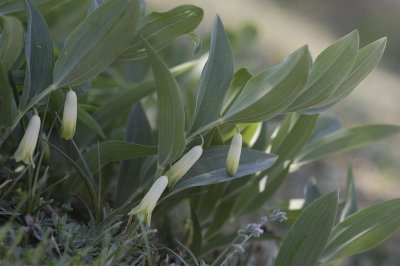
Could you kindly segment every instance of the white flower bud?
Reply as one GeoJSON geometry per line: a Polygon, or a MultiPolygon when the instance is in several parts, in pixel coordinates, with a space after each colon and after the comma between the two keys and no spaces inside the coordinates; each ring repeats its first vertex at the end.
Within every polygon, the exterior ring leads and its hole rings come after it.
{"type": "Polygon", "coordinates": [[[197,161],[201,156],[203,151],[202,147],[199,145],[194,147],[173,165],[170,168],[167,173],[167,175],[169,178],[169,187],[171,187],[175,185],[187,172],[197,161]]]}
{"type": "Polygon", "coordinates": [[[37,144],[38,136],[40,129],[41,121],[39,116],[35,114],[30,120],[25,133],[19,145],[18,149],[17,149],[12,157],[17,162],[21,161],[25,163],[26,164],[32,163],[34,168],[33,158],[33,154],[37,144]]]}
{"type": "Polygon", "coordinates": [[[77,98],[76,93],[72,90],[70,90],[66,95],[63,114],[61,129],[61,137],[66,140],[72,139],[75,133],[75,132],[77,116],[77,98]]]}
{"type": "Polygon", "coordinates": [[[128,214],[129,215],[137,215],[137,216],[141,221],[145,221],[150,226],[152,213],[159,199],[163,192],[166,188],[168,183],[168,177],[166,176],[161,176],[155,181],[149,190],[143,198],[139,205],[132,209],[128,214]]]}
{"type": "Polygon", "coordinates": [[[236,174],[238,169],[240,158],[242,146],[242,136],[239,132],[233,137],[228,153],[226,163],[226,170],[228,175],[233,176],[236,174]]]}

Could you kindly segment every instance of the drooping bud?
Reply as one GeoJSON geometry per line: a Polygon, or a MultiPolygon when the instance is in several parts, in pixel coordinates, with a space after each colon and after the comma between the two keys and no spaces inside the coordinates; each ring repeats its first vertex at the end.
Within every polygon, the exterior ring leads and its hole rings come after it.
{"type": "Polygon", "coordinates": [[[238,169],[240,158],[242,146],[242,136],[239,132],[233,137],[228,153],[226,163],[226,170],[228,175],[233,176],[236,174],[238,169]]]}
{"type": "Polygon", "coordinates": [[[75,133],[75,132],[77,116],[77,98],[76,93],[72,90],[70,90],[66,95],[62,120],[61,131],[61,137],[66,140],[72,139],[75,133]]]}
{"type": "Polygon", "coordinates": [[[159,199],[163,192],[166,188],[168,184],[168,177],[166,176],[161,176],[155,181],[149,190],[143,198],[139,205],[132,209],[128,214],[129,215],[136,215],[141,221],[145,221],[148,226],[150,226],[152,213],[159,199]]]}
{"type": "Polygon", "coordinates": [[[12,157],[16,162],[22,161],[26,164],[32,163],[34,168],[33,158],[33,154],[37,144],[38,136],[40,129],[41,121],[39,116],[35,114],[30,120],[24,135],[17,149],[12,157]]]}
{"type": "Polygon", "coordinates": [[[169,178],[169,187],[173,187],[187,172],[197,161],[201,156],[203,151],[202,147],[199,145],[194,147],[173,165],[170,168],[167,173],[167,175],[169,178]]]}

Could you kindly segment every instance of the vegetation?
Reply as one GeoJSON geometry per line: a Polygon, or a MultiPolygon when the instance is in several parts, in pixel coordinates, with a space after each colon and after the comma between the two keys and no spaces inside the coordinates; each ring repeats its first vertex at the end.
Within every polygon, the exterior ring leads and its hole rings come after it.
{"type": "Polygon", "coordinates": [[[361,210],[357,209],[354,178],[349,167],[347,194],[340,197],[334,187],[330,193],[321,194],[313,178],[306,184],[304,199],[294,208],[289,194],[279,201],[271,199],[289,174],[316,160],[358,149],[400,132],[400,126],[377,124],[342,128],[336,119],[319,115],[325,110],[346,97],[377,65],[384,51],[386,39],[382,38],[360,48],[358,32],[354,31],[336,41],[313,60],[306,45],[286,56],[282,63],[255,74],[245,67],[235,66],[231,45],[221,19],[215,17],[209,45],[203,45],[194,31],[204,15],[200,8],[190,5],[176,7],[166,12],[146,12],[145,0],[93,0],[85,10],[86,1],[11,0],[0,3],[1,26],[0,47],[0,244],[1,263],[5,265],[206,265],[239,265],[254,264],[254,243],[268,243],[277,247],[261,254],[262,265],[340,265],[346,258],[373,249],[400,228],[400,199],[393,199],[361,210]],[[194,55],[190,58],[181,58],[185,47],[171,48],[171,43],[180,36],[188,36],[193,43],[194,55]],[[72,10],[79,14],[70,18],[78,22],[68,32],[56,23],[72,10]],[[243,218],[248,214],[253,222],[246,224],[243,218]],[[171,68],[165,62],[180,62],[171,68]]]}

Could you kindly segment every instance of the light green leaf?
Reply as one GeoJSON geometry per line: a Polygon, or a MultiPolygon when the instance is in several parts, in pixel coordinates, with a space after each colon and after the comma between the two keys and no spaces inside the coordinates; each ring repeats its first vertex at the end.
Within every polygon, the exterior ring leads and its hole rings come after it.
{"type": "Polygon", "coordinates": [[[274,265],[279,266],[303,265],[312,266],[317,265],[318,260],[322,253],[327,242],[336,217],[338,198],[338,192],[332,192],[321,197],[305,208],[292,226],[288,234],[285,238],[280,249],[274,265]]]}
{"type": "MultiPolygon", "coordinates": [[[[110,162],[130,159],[152,155],[157,152],[157,148],[153,146],[148,146],[142,145],[121,141],[106,141],[100,143],[96,145],[84,153],[83,155],[90,170],[94,173],[98,171],[98,169],[110,162]],[[98,159],[100,156],[100,166],[98,163],[98,159]]],[[[82,166],[82,161],[78,163],[82,166]]]]}
{"type": "Polygon", "coordinates": [[[314,64],[311,68],[309,78],[304,90],[288,110],[293,111],[299,111],[316,106],[330,97],[337,89],[341,83],[347,76],[351,72],[357,55],[359,43],[358,31],[354,31],[343,37],[327,48],[317,57],[314,64]]]}
{"type": "Polygon", "coordinates": [[[95,10],[72,32],[62,50],[55,66],[54,73],[54,83],[59,87],[66,86],[77,85],[91,78],[102,71],[115,59],[117,55],[129,45],[133,40],[139,15],[139,5],[137,0],[114,0],[106,2],[95,10]]]}
{"type": "Polygon", "coordinates": [[[194,187],[203,186],[229,181],[252,174],[259,171],[262,171],[268,168],[276,161],[277,157],[274,155],[248,149],[242,149],[238,170],[235,176],[229,176],[226,172],[226,160],[229,148],[229,146],[224,146],[220,147],[214,147],[204,150],[204,151],[201,157],[179,182],[175,185],[172,191],[167,195],[168,197],[186,189],[194,187]]]}
{"type": "Polygon", "coordinates": [[[306,145],[296,159],[299,163],[306,163],[326,157],[343,153],[362,148],[371,144],[381,139],[400,133],[400,126],[390,125],[366,125],[364,126],[357,126],[336,131],[321,138],[311,143],[306,145]]]}
{"type": "Polygon", "coordinates": [[[23,42],[24,34],[24,30],[21,22],[17,19],[13,17],[9,16],[0,16],[2,28],[0,39],[0,61],[3,68],[3,71],[8,72],[12,67],[19,57],[22,51],[24,45],[23,42]]]}
{"type": "Polygon", "coordinates": [[[158,148],[158,169],[163,169],[167,164],[171,163],[181,155],[185,147],[185,114],[183,104],[179,92],[179,88],[176,81],[165,64],[153,49],[153,48],[145,42],[146,49],[150,63],[152,67],[156,84],[156,88],[158,100],[158,125],[159,129],[158,148]]]}
{"type": "Polygon", "coordinates": [[[347,187],[347,191],[346,196],[345,203],[341,212],[340,219],[340,221],[342,221],[348,216],[356,212],[357,210],[357,197],[356,192],[353,175],[353,171],[351,166],[348,167],[347,187]]]}
{"type": "Polygon", "coordinates": [[[357,85],[368,76],[368,75],[375,67],[379,62],[382,56],[385,49],[386,43],[387,38],[382,38],[369,44],[358,51],[355,63],[351,72],[346,78],[340,85],[338,89],[326,100],[319,104],[314,107],[318,109],[317,111],[321,111],[333,105],[341,100],[350,94],[357,85]]]}
{"type": "Polygon", "coordinates": [[[371,249],[377,246],[389,237],[400,228],[400,198],[377,204],[362,210],[353,214],[337,225],[333,229],[326,246],[321,261],[325,262],[361,253],[371,249]]]}
{"type": "Polygon", "coordinates": [[[224,96],[230,84],[233,74],[233,56],[229,41],[220,18],[217,16],[214,21],[211,42],[210,55],[202,73],[199,87],[197,92],[196,111],[194,121],[190,131],[195,132],[200,129],[219,119],[222,108],[224,96]]]}
{"type": "Polygon", "coordinates": [[[118,57],[125,59],[136,59],[145,57],[146,55],[142,38],[144,39],[157,51],[166,46],[178,37],[191,32],[199,25],[203,17],[203,10],[197,7],[190,5],[183,5],[163,13],[153,12],[144,17],[140,18],[138,26],[138,32],[134,39],[132,44],[121,53],[118,57]]]}
{"type": "Polygon", "coordinates": [[[264,121],[283,111],[294,102],[303,89],[308,77],[309,61],[309,52],[305,45],[287,57],[284,62],[265,71],[249,80],[235,101],[224,116],[224,121],[231,122],[251,123],[264,121]]]}
{"type": "Polygon", "coordinates": [[[20,103],[20,109],[25,106],[29,99],[31,99],[52,84],[53,79],[54,57],[54,50],[53,43],[48,26],[44,18],[39,11],[30,0],[24,0],[28,21],[27,20],[28,28],[25,38],[25,52],[26,64],[24,88],[20,103]]]}

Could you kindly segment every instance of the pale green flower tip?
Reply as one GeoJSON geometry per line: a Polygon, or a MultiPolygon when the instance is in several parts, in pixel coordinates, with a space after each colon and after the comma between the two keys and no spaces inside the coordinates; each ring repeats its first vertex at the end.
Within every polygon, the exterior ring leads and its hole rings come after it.
{"type": "Polygon", "coordinates": [[[180,159],[168,170],[167,175],[169,178],[169,182],[168,186],[173,187],[189,170],[198,160],[201,157],[203,150],[202,146],[199,145],[194,147],[189,151],[180,159]]]}
{"type": "Polygon", "coordinates": [[[242,146],[242,135],[238,132],[233,138],[229,149],[227,158],[226,163],[226,171],[229,176],[233,176],[236,175],[239,165],[240,158],[242,146]]]}
{"type": "Polygon", "coordinates": [[[75,133],[77,117],[77,98],[76,93],[72,90],[71,90],[67,93],[66,97],[64,107],[62,122],[61,127],[61,137],[66,140],[72,139],[75,133]]]}
{"type": "Polygon", "coordinates": [[[33,159],[33,154],[36,147],[39,133],[40,129],[41,121],[39,116],[35,114],[30,120],[24,135],[17,149],[12,157],[16,162],[22,161],[23,163],[27,164],[32,163],[34,168],[33,159]]]}
{"type": "Polygon", "coordinates": [[[147,225],[150,225],[152,213],[159,199],[166,188],[168,183],[168,176],[161,176],[155,181],[140,203],[127,214],[130,215],[136,215],[141,221],[145,221],[147,225]]]}

